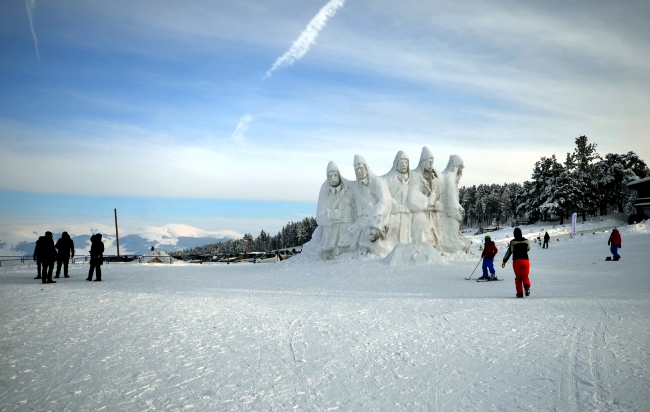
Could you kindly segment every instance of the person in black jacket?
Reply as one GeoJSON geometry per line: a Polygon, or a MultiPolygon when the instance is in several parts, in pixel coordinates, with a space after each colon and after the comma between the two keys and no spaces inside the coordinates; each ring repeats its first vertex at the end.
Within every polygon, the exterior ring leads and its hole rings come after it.
{"type": "Polygon", "coordinates": [[[549,242],[550,238],[550,236],[547,231],[544,236],[544,242],[542,248],[544,248],[548,249],[549,242]]]}
{"type": "Polygon", "coordinates": [[[101,281],[101,266],[103,263],[103,259],[104,245],[102,241],[102,235],[98,233],[92,236],[91,235],[90,263],[90,267],[88,275],[87,281],[92,281],[93,271],[95,269],[96,277],[95,281],[101,281]]]}
{"type": "Polygon", "coordinates": [[[37,275],[38,276],[33,279],[42,279],[41,275],[42,267],[42,262],[39,255],[40,251],[39,250],[40,243],[44,237],[40,236],[38,240],[36,241],[36,245],[33,254],[33,260],[37,262],[37,275]]]}
{"type": "Polygon", "coordinates": [[[528,256],[528,252],[530,249],[529,241],[523,237],[522,232],[520,228],[514,228],[514,238],[510,243],[506,254],[503,259],[502,268],[505,268],[506,263],[512,254],[513,258],[513,269],[516,277],[515,279],[517,298],[524,298],[524,290],[526,296],[530,296],[530,288],[531,284],[529,278],[530,265],[528,256]]]}
{"type": "Polygon", "coordinates": [[[57,283],[52,280],[52,273],[57,255],[55,247],[52,233],[48,231],[39,243],[38,248],[39,256],[42,266],[41,278],[43,284],[48,283],[57,283]]]}
{"type": "Polygon", "coordinates": [[[69,258],[74,258],[74,243],[67,232],[63,232],[61,237],[56,243],[55,247],[58,251],[57,256],[57,265],[55,278],[59,278],[61,271],[61,267],[63,264],[64,274],[64,278],[69,278],[68,271],[69,258]]]}

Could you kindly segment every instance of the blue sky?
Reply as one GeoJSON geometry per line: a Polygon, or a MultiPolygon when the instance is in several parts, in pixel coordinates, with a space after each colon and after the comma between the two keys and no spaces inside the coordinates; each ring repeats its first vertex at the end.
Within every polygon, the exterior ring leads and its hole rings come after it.
{"type": "Polygon", "coordinates": [[[521,182],[529,178],[535,160],[556,153],[560,158],[573,149],[574,138],[585,133],[601,153],[634,151],[650,162],[650,28],[650,2],[573,1],[569,2],[507,1],[427,1],[339,0],[334,15],[325,20],[304,55],[264,76],[289,49],[328,1],[152,1],[2,0],[0,12],[0,218],[34,220],[117,209],[128,224],[186,223],[207,230],[229,229],[241,232],[277,231],[283,223],[312,214],[328,161],[335,160],[345,177],[353,179],[352,158],[362,153],[376,174],[387,173],[397,150],[405,150],[415,162],[425,144],[436,154],[436,168],[443,169],[450,154],[460,154],[466,165],[462,184],[521,182]]]}

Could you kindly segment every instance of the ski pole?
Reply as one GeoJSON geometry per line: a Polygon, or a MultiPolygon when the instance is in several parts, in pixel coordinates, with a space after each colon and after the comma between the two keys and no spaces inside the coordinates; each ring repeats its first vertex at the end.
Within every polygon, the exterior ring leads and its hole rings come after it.
{"type": "Polygon", "coordinates": [[[466,278],[466,280],[471,280],[472,277],[474,273],[478,267],[478,266],[482,260],[483,258],[482,256],[479,260],[479,261],[476,266],[469,278],[466,278]]]}

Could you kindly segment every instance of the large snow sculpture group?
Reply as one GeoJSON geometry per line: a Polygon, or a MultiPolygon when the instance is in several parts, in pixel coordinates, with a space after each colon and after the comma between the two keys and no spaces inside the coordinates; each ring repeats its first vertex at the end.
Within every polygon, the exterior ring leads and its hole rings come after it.
{"type": "Polygon", "coordinates": [[[434,156],[428,148],[424,146],[417,167],[411,170],[407,154],[401,150],[396,154],[392,169],[382,177],[374,174],[363,157],[357,154],[354,159],[355,182],[343,178],[336,164],[331,161],[327,167],[327,178],[320,190],[316,218],[318,225],[309,246],[318,248],[323,259],[332,259],[344,253],[352,253],[381,257],[389,254],[422,262],[434,260],[442,253],[465,252],[469,249],[469,242],[460,232],[460,225],[465,213],[459,202],[458,184],[464,167],[462,159],[456,155],[452,155],[445,170],[441,173],[434,168],[434,156]]]}

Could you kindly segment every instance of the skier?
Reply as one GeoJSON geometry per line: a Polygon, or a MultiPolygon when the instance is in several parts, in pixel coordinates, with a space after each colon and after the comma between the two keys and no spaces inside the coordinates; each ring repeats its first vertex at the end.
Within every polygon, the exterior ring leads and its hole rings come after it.
{"type": "Polygon", "coordinates": [[[613,261],[619,261],[621,256],[618,253],[618,248],[622,248],[621,237],[620,232],[615,228],[614,228],[608,240],[608,245],[610,245],[610,250],[613,255],[613,261]]]}
{"type": "Polygon", "coordinates": [[[103,259],[104,245],[102,241],[102,235],[98,233],[92,236],[91,235],[90,263],[90,267],[88,275],[87,281],[92,281],[93,271],[95,268],[96,272],[96,277],[95,281],[101,281],[101,266],[103,263],[103,259]]]}
{"type": "Polygon", "coordinates": [[[40,236],[38,240],[36,241],[36,245],[33,254],[33,260],[37,262],[37,275],[38,276],[33,279],[41,279],[42,262],[39,256],[40,251],[39,253],[40,246],[43,241],[44,237],[40,236]]]}
{"type": "Polygon", "coordinates": [[[68,270],[69,258],[74,258],[74,243],[73,241],[67,232],[63,232],[61,237],[56,243],[55,247],[58,251],[57,258],[57,262],[56,273],[55,278],[59,278],[61,272],[61,268],[63,265],[64,277],[69,279],[68,270]]]}
{"type": "Polygon", "coordinates": [[[478,279],[487,280],[498,280],[496,276],[496,272],[494,268],[494,258],[498,252],[498,250],[494,242],[491,241],[491,238],[488,234],[485,238],[485,245],[482,254],[483,262],[482,266],[483,276],[478,279]],[[488,268],[490,273],[490,276],[488,276],[488,268]]]}
{"type": "Polygon", "coordinates": [[[57,253],[55,247],[53,239],[53,235],[51,232],[47,231],[38,246],[39,254],[38,258],[42,264],[42,268],[41,277],[42,283],[55,283],[57,282],[52,280],[52,274],[54,266],[54,263],[57,257],[57,253]]]}
{"type": "Polygon", "coordinates": [[[550,241],[550,236],[547,231],[546,233],[545,231],[543,247],[541,248],[545,248],[548,249],[549,239],[550,241]]]}
{"type": "Polygon", "coordinates": [[[510,243],[506,254],[503,259],[502,268],[505,268],[506,263],[512,254],[513,258],[513,269],[516,277],[515,280],[517,294],[516,295],[517,298],[524,298],[524,290],[526,296],[530,296],[530,281],[528,276],[530,268],[529,258],[527,253],[530,249],[529,241],[523,237],[522,232],[520,228],[514,228],[514,238],[510,243]]]}

